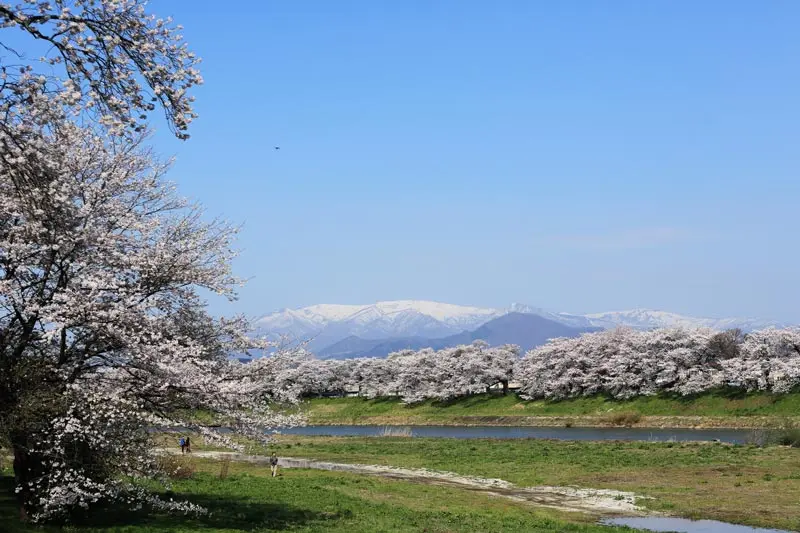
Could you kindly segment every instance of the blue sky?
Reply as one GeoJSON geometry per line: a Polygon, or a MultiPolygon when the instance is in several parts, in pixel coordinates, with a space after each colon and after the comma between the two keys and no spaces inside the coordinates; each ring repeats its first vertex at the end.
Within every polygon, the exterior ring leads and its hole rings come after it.
{"type": "Polygon", "coordinates": [[[215,310],[259,315],[280,308],[322,303],[363,303],[394,299],[422,299],[500,307],[516,301],[563,311],[586,312],[644,307],[708,316],[745,315],[800,322],[800,238],[797,233],[800,157],[800,4],[795,2],[681,1],[483,2],[459,0],[388,2],[348,1],[232,2],[221,8],[218,2],[182,0],[151,3],[151,11],[176,18],[192,48],[202,57],[205,85],[196,92],[199,117],[185,144],[158,132],[157,150],[178,159],[170,178],[212,213],[243,224],[235,270],[250,281],[233,307],[214,302],[215,310]]]}

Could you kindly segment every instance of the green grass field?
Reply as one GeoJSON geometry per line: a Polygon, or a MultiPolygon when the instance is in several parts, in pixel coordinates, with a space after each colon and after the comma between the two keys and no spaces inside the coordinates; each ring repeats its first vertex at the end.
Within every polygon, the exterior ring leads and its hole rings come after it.
{"type": "MultiPolygon", "coordinates": [[[[445,439],[386,437],[309,437],[284,435],[268,448],[254,447],[251,452],[264,454],[274,450],[282,457],[303,457],[329,461],[431,469],[506,480],[519,486],[562,485],[630,491],[651,498],[640,502],[651,510],[692,518],[707,518],[758,526],[800,531],[800,449],[778,446],[758,447],[703,443],[581,442],[535,440],[445,439]]],[[[192,518],[143,513],[132,514],[113,509],[94,513],[89,521],[68,527],[67,532],[148,532],[171,533],[205,531],[254,532],[275,530],[352,532],[401,531],[453,532],[458,531],[615,531],[586,522],[589,517],[544,510],[466,490],[338,472],[287,469],[279,479],[268,478],[266,469],[255,465],[231,463],[229,478],[219,479],[220,462],[192,458],[198,470],[192,478],[175,481],[173,497],[189,499],[207,506],[213,513],[205,518],[192,518]]],[[[800,414],[800,394],[777,396],[759,394],[739,395],[720,392],[689,399],[664,397],[640,398],[622,403],[593,397],[560,402],[522,402],[515,396],[475,396],[443,405],[430,402],[408,408],[395,400],[369,400],[350,398],[313,400],[307,403],[312,423],[442,424],[499,423],[552,418],[559,424],[579,419],[604,425],[617,413],[640,414],[642,422],[688,417],[710,426],[709,420],[728,421],[730,428],[776,422],[800,414]]],[[[16,519],[8,468],[0,478],[0,530],[12,533],[54,532],[59,530],[20,524],[16,519]]],[[[175,447],[175,435],[160,436],[158,445],[175,447]]],[[[199,437],[193,440],[196,451],[205,449],[199,437]]]]}
{"type": "Polygon", "coordinates": [[[576,442],[523,439],[510,440],[355,437],[302,437],[285,435],[272,447],[281,455],[351,463],[388,465],[449,471],[483,477],[504,479],[520,486],[549,485],[569,485],[630,491],[654,498],[643,503],[650,509],[693,518],[703,517],[758,526],[800,530],[800,449],[774,446],[762,448],[708,443],[576,442]]]}
{"type": "MultiPolygon", "coordinates": [[[[246,464],[232,464],[227,479],[219,479],[220,464],[212,461],[195,460],[198,471],[191,479],[174,482],[174,497],[190,499],[211,509],[211,515],[202,519],[158,514],[126,513],[114,508],[95,514],[85,523],[69,526],[66,531],[86,533],[115,532],[138,533],[227,532],[233,533],[277,531],[370,533],[383,532],[552,532],[573,532],[598,533],[618,530],[580,522],[586,518],[538,510],[514,502],[491,498],[468,491],[350,474],[304,470],[284,470],[279,478],[269,478],[269,469],[246,464]]],[[[9,533],[57,532],[57,528],[43,528],[19,524],[10,494],[10,477],[0,478],[0,530],[9,533]]]]}
{"type": "MultiPolygon", "coordinates": [[[[654,511],[693,518],[706,518],[765,527],[800,530],[800,448],[739,446],[708,443],[584,442],[532,440],[452,439],[377,437],[307,437],[284,435],[268,448],[253,448],[250,452],[266,454],[273,449],[282,457],[302,457],[345,463],[375,464],[438,470],[510,481],[518,486],[554,485],[626,490],[651,498],[639,502],[654,511]]],[[[229,478],[219,479],[222,462],[192,458],[198,470],[193,478],[174,482],[175,497],[189,499],[211,508],[213,515],[202,519],[169,516],[120,513],[116,510],[94,514],[91,521],[71,527],[74,532],[122,532],[267,531],[286,529],[297,531],[608,531],[585,521],[591,517],[549,511],[463,489],[339,472],[284,469],[280,478],[270,479],[266,468],[246,463],[231,463],[229,478]]],[[[9,476],[0,480],[0,522],[10,533],[31,533],[44,530],[16,523],[9,476]]],[[[201,439],[196,438],[195,450],[204,450],[201,439]]],[[[174,435],[163,442],[173,445],[174,435]]]]}
{"type": "Polygon", "coordinates": [[[800,393],[777,395],[758,393],[745,394],[738,391],[718,391],[688,398],[673,396],[640,397],[629,400],[610,400],[604,397],[579,398],[555,402],[545,401],[523,401],[516,395],[477,395],[445,403],[429,401],[411,406],[404,405],[396,398],[369,400],[355,397],[310,399],[305,405],[311,424],[357,424],[400,425],[435,424],[473,425],[490,424],[513,425],[561,425],[571,423],[575,425],[613,425],[621,412],[635,414],[640,419],[634,424],[642,426],[683,426],[758,427],[779,423],[783,418],[800,416],[800,393]]]}

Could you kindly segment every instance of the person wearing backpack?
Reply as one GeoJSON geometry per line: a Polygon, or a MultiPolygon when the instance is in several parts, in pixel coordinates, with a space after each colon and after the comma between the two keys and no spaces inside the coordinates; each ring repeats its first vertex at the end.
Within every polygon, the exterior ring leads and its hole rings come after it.
{"type": "Polygon", "coordinates": [[[181,449],[181,453],[184,454],[186,449],[186,439],[183,437],[182,436],[179,440],[179,445],[181,449]]]}

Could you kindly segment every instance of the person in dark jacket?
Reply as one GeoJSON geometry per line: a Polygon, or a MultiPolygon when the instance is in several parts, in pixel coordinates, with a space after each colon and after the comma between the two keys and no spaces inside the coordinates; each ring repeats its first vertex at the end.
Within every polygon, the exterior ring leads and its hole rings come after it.
{"type": "Polygon", "coordinates": [[[270,465],[271,469],[272,477],[276,477],[277,476],[278,466],[278,460],[277,456],[275,452],[273,452],[269,460],[270,465]]]}

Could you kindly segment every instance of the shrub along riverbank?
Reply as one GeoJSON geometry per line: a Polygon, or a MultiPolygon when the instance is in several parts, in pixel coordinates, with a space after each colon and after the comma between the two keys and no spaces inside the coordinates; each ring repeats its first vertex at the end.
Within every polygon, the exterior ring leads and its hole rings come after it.
{"type": "Polygon", "coordinates": [[[746,393],[734,390],[720,390],[685,398],[677,395],[642,396],[628,400],[615,400],[600,396],[579,398],[557,401],[524,401],[516,395],[476,395],[445,402],[427,401],[407,406],[396,398],[368,399],[355,397],[310,399],[304,406],[309,416],[309,423],[317,425],[353,424],[376,425],[440,425],[622,426],[657,427],[719,427],[742,428],[782,427],[800,418],[800,393],[775,394],[761,393],[746,393]]]}

